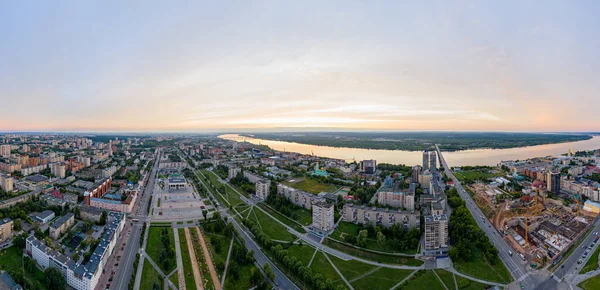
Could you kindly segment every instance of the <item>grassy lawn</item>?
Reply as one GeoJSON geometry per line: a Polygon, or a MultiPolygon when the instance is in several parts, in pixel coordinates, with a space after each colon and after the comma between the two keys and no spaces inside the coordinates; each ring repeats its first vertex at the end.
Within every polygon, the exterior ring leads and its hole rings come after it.
{"type": "Polygon", "coordinates": [[[435,275],[432,271],[425,271],[423,274],[417,273],[412,277],[407,282],[401,289],[406,290],[419,290],[423,289],[434,290],[445,290],[445,289],[439,279],[435,275]]]}
{"type": "Polygon", "coordinates": [[[466,180],[467,181],[486,181],[490,178],[501,176],[503,175],[502,172],[498,173],[493,173],[486,169],[478,169],[474,170],[470,170],[457,172],[454,172],[454,174],[461,182],[466,180]]]}
{"type": "Polygon", "coordinates": [[[484,280],[491,281],[508,284],[512,279],[510,274],[503,264],[499,262],[495,265],[491,265],[487,263],[482,254],[479,250],[475,250],[471,261],[466,263],[462,262],[455,262],[455,269],[459,272],[463,273],[470,276],[484,280]]]}
{"type": "Polygon", "coordinates": [[[454,278],[454,274],[450,272],[444,270],[438,269],[439,270],[434,270],[438,275],[446,286],[447,287],[450,289],[454,289],[455,287],[454,278]]]}
{"type": "Polygon", "coordinates": [[[223,272],[226,261],[231,239],[224,236],[211,233],[207,233],[206,230],[204,233],[205,239],[210,249],[212,255],[212,259],[215,265],[216,271],[217,269],[217,273],[221,278],[223,272]],[[215,246],[217,244],[220,246],[215,246]]]}
{"type": "Polygon", "coordinates": [[[598,256],[600,253],[600,247],[597,247],[596,249],[583,268],[581,269],[580,274],[582,274],[595,270],[598,266],[598,256]]]}
{"type": "MultiPolygon", "coordinates": [[[[251,278],[251,271],[259,271],[252,263],[247,265],[240,265],[239,278],[235,280],[232,274],[228,272],[226,277],[225,282],[222,289],[250,289],[251,287],[250,276],[251,278]]],[[[237,240],[233,242],[243,247],[245,247],[237,240]]],[[[232,268],[228,268],[228,271],[231,269],[232,268]]]]}
{"type": "MultiPolygon", "coordinates": [[[[367,276],[357,280],[350,284],[356,289],[385,290],[390,289],[401,281],[410,274],[413,270],[404,270],[388,268],[380,268],[371,274],[367,276]]],[[[429,289],[427,288],[420,288],[423,289],[429,289]]]]}
{"type": "MultiPolygon", "coordinates": [[[[297,231],[301,233],[305,233],[306,231],[302,228],[303,227],[286,216],[267,206],[265,204],[259,203],[258,206],[262,209],[267,212],[271,215],[275,217],[282,222],[287,225],[293,228],[297,231]]],[[[311,219],[312,221],[312,216],[311,219]]]]}
{"type": "Polygon", "coordinates": [[[358,249],[338,243],[329,239],[325,239],[323,244],[340,251],[354,256],[373,261],[378,262],[390,264],[396,264],[412,266],[419,266],[424,263],[411,257],[396,256],[369,252],[358,249]]]}
{"type": "Polygon", "coordinates": [[[218,190],[221,186],[224,186],[226,192],[225,197],[228,200],[230,204],[234,206],[244,202],[240,199],[240,195],[231,188],[228,184],[224,184],[219,181],[218,177],[214,173],[207,170],[202,170],[202,172],[218,190]]]}
{"type": "Polygon", "coordinates": [[[293,245],[286,249],[287,250],[290,256],[296,257],[299,261],[301,261],[304,266],[307,266],[315,251],[315,248],[305,245],[299,246],[301,245],[293,245]]]}
{"type": "Polygon", "coordinates": [[[190,290],[195,289],[195,281],[189,253],[188,248],[187,242],[184,229],[178,229],[178,232],[182,257],[182,262],[183,266],[186,289],[190,290]]]}
{"type": "Polygon", "coordinates": [[[282,182],[284,184],[297,189],[308,192],[308,193],[317,194],[321,192],[327,192],[332,193],[337,190],[337,186],[330,184],[321,183],[317,181],[312,179],[305,178],[301,181],[297,182],[282,182]]]}
{"type": "Polygon", "coordinates": [[[149,229],[148,239],[147,243],[146,252],[151,259],[159,266],[164,273],[169,273],[176,268],[176,259],[173,232],[170,226],[158,226],[152,225],[149,229]],[[167,229],[169,235],[170,245],[173,255],[167,256],[166,259],[168,262],[168,267],[169,268],[165,269],[163,263],[161,263],[159,258],[161,253],[164,249],[164,245],[161,241],[161,232],[163,229],[167,229]]]}
{"type": "Polygon", "coordinates": [[[294,240],[294,237],[289,233],[285,227],[261,211],[255,208],[253,209],[253,213],[260,224],[263,232],[273,239],[277,240],[290,241],[294,240]]]}
{"type": "Polygon", "coordinates": [[[594,276],[589,279],[585,280],[577,285],[579,287],[583,289],[588,290],[600,289],[600,276],[594,276]]]}
{"type": "Polygon", "coordinates": [[[179,288],[178,273],[176,272],[170,276],[169,279],[176,287],[178,290],[179,288]]]}
{"type": "Polygon", "coordinates": [[[33,286],[29,288],[47,289],[45,277],[42,271],[36,266],[34,274],[28,273],[24,273],[23,262],[23,250],[14,246],[10,247],[0,251],[0,270],[6,270],[9,274],[14,273],[21,273],[28,284],[33,286]]]}
{"type": "MultiPolygon", "coordinates": [[[[348,235],[352,235],[357,236],[362,227],[359,225],[347,222],[342,221],[331,235],[330,237],[339,241],[343,241],[343,236],[348,235]]],[[[379,245],[376,240],[377,239],[369,238],[367,240],[366,249],[385,252],[396,253],[400,252],[391,247],[386,243],[379,245]]],[[[407,254],[416,254],[418,249],[413,249],[415,250],[401,252],[407,254]]]]}
{"type": "Polygon", "coordinates": [[[210,289],[214,288],[213,284],[207,264],[207,260],[202,249],[198,235],[198,234],[195,228],[190,228],[190,233],[192,242],[199,268],[201,276],[203,280],[203,284],[205,289],[210,289]]]}
{"type": "Polygon", "coordinates": [[[329,257],[338,269],[347,280],[351,280],[364,274],[374,269],[376,266],[368,264],[353,260],[349,260],[347,261],[343,260],[329,254],[329,257]]]}
{"type": "Polygon", "coordinates": [[[145,261],[143,266],[142,273],[140,288],[141,289],[153,289],[153,286],[155,283],[158,284],[158,289],[163,289],[163,280],[158,273],[151,264],[147,261],[145,261]]]}
{"type": "Polygon", "coordinates": [[[459,276],[456,276],[457,284],[460,290],[480,290],[485,289],[486,285],[481,283],[470,280],[467,279],[459,276]]]}
{"type": "Polygon", "coordinates": [[[335,270],[331,265],[322,252],[319,252],[315,257],[310,267],[313,271],[313,273],[320,273],[325,279],[329,279],[334,282],[335,285],[345,285],[341,278],[335,270]]]}

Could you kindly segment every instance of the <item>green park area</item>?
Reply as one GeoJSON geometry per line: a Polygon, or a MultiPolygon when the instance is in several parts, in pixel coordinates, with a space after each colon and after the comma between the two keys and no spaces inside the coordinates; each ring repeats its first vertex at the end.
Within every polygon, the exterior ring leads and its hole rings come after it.
{"type": "Polygon", "coordinates": [[[201,170],[202,174],[208,178],[210,184],[206,184],[214,191],[212,192],[217,192],[216,196],[220,199],[223,198],[228,201],[224,205],[228,206],[230,205],[235,206],[243,202],[239,194],[232,189],[228,184],[224,184],[220,182],[216,174],[207,170],[201,170]]]}
{"type": "Polygon", "coordinates": [[[460,181],[468,184],[477,182],[478,181],[487,181],[488,179],[503,176],[503,172],[495,168],[483,166],[477,166],[475,167],[464,167],[459,171],[455,171],[454,174],[460,181]]]}
{"type": "Polygon", "coordinates": [[[462,290],[478,290],[485,289],[486,285],[478,282],[472,281],[447,271],[437,269],[439,270],[434,270],[437,274],[445,286],[450,289],[454,289],[457,287],[462,290]]]}
{"type": "Polygon", "coordinates": [[[498,262],[494,265],[487,262],[480,250],[474,248],[473,252],[473,256],[469,262],[457,261],[454,264],[455,268],[457,271],[470,276],[484,280],[496,282],[501,283],[508,283],[512,280],[511,276],[509,272],[506,268],[502,262],[498,262]]]}
{"type": "Polygon", "coordinates": [[[311,247],[311,246],[295,244],[287,248],[287,250],[290,256],[298,258],[297,259],[297,260],[302,262],[302,265],[307,266],[312,258],[315,251],[315,248],[311,247]]]}
{"type": "Polygon", "coordinates": [[[409,290],[419,290],[423,289],[434,290],[443,290],[445,289],[441,281],[436,277],[434,272],[432,271],[419,270],[411,277],[396,289],[409,290]]]}
{"type": "Polygon", "coordinates": [[[289,230],[275,220],[267,215],[259,209],[254,208],[248,218],[257,223],[265,234],[267,234],[271,239],[283,241],[293,241],[294,239],[293,235],[287,231],[289,230]]]}
{"type": "Polygon", "coordinates": [[[328,279],[332,281],[334,285],[345,285],[338,273],[335,270],[331,264],[326,258],[324,253],[320,252],[316,254],[310,268],[314,273],[321,274],[326,280],[328,279]]]}
{"type": "Polygon", "coordinates": [[[301,233],[305,233],[306,232],[302,226],[303,225],[310,225],[312,222],[312,217],[308,213],[304,211],[300,211],[300,209],[294,209],[300,214],[296,215],[298,220],[295,220],[288,217],[279,212],[267,205],[263,203],[259,203],[258,206],[266,212],[288,226],[293,228],[297,231],[301,233]],[[302,220],[302,222],[299,221],[302,220]]]}
{"type": "MultiPolygon", "coordinates": [[[[342,221],[339,224],[335,231],[329,237],[340,242],[346,242],[345,237],[354,236],[359,236],[359,231],[364,228],[360,225],[342,221]]],[[[378,243],[377,239],[372,236],[368,236],[365,243],[364,248],[371,250],[384,252],[395,253],[416,254],[417,248],[412,249],[403,251],[400,251],[392,246],[388,240],[388,242],[378,243]]]]}
{"type": "Polygon", "coordinates": [[[363,250],[347,245],[343,244],[331,239],[327,238],[323,242],[324,245],[348,254],[353,256],[376,262],[391,264],[405,265],[412,266],[421,266],[423,262],[412,257],[395,255],[378,253],[363,250]]]}
{"type": "MultiPolygon", "coordinates": [[[[399,283],[410,274],[413,270],[406,270],[387,268],[379,268],[371,274],[351,282],[351,285],[356,289],[386,290],[390,289],[399,283]]],[[[426,287],[421,289],[427,289],[426,287]]]]}
{"type": "Polygon", "coordinates": [[[336,267],[342,274],[347,280],[352,280],[357,278],[362,275],[366,274],[370,271],[377,267],[376,266],[364,263],[354,260],[343,260],[329,254],[330,259],[336,267]]]}
{"type": "Polygon", "coordinates": [[[179,240],[180,244],[184,274],[186,289],[196,289],[195,280],[193,274],[192,264],[191,261],[186,238],[185,231],[184,229],[178,229],[179,240]]]}
{"type": "Polygon", "coordinates": [[[143,266],[140,287],[140,289],[163,289],[163,280],[159,274],[153,266],[147,261],[145,261],[143,266]]]}
{"type": "Polygon", "coordinates": [[[598,267],[598,260],[600,253],[600,247],[597,247],[593,254],[590,257],[584,266],[584,267],[581,268],[580,274],[584,274],[591,271],[596,270],[598,267]]]}
{"type": "Polygon", "coordinates": [[[237,251],[232,249],[232,255],[229,266],[223,289],[249,289],[253,288],[254,284],[252,280],[259,276],[263,277],[259,270],[248,258],[245,262],[243,257],[248,255],[247,249],[236,239],[234,242],[234,247],[241,250],[237,251]],[[238,258],[235,253],[240,253],[238,258]]]}
{"type": "Polygon", "coordinates": [[[23,267],[23,250],[14,246],[12,246],[1,251],[0,252],[0,269],[8,272],[17,283],[21,278],[25,285],[21,285],[33,289],[47,289],[46,279],[44,273],[39,268],[35,266],[35,262],[32,261],[31,267],[27,270],[23,267]]]}
{"type": "Polygon", "coordinates": [[[577,286],[581,288],[581,289],[590,290],[600,289],[600,275],[596,275],[598,276],[594,276],[578,284],[577,286]]]}
{"type": "Polygon", "coordinates": [[[305,191],[309,193],[316,194],[323,192],[327,192],[332,193],[337,190],[337,186],[330,184],[322,183],[316,180],[308,178],[305,178],[301,180],[286,181],[282,183],[299,190],[305,191]]]}
{"type": "Polygon", "coordinates": [[[178,273],[176,272],[172,274],[169,278],[170,281],[175,285],[178,290],[179,288],[179,284],[178,273]]]}
{"type": "Polygon", "coordinates": [[[170,226],[165,225],[163,226],[152,225],[149,229],[146,252],[151,259],[159,266],[164,273],[170,273],[176,266],[175,250],[173,232],[170,226]]]}

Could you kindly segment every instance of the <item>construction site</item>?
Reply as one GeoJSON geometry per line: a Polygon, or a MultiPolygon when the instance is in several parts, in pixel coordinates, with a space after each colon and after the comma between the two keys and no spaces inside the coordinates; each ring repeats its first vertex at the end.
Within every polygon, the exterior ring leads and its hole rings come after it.
{"type": "Polygon", "coordinates": [[[475,201],[499,232],[521,258],[532,262],[532,265],[543,266],[568,248],[579,235],[583,234],[596,215],[582,210],[582,201],[577,197],[573,198],[574,202],[571,206],[565,206],[562,201],[548,198],[539,190],[535,190],[530,195],[526,195],[516,200],[495,198],[506,193],[501,190],[482,183],[477,183],[468,187],[473,192],[475,201]]]}

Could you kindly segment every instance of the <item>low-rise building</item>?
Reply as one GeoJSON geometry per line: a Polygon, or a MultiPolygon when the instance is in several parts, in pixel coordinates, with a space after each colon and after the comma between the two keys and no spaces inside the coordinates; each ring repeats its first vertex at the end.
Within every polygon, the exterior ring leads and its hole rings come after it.
{"type": "Polygon", "coordinates": [[[53,211],[49,210],[46,210],[34,216],[34,220],[35,218],[39,223],[44,224],[48,223],[50,221],[55,217],[55,213],[53,211]]]}
{"type": "Polygon", "coordinates": [[[289,200],[296,205],[310,210],[312,208],[312,204],[319,201],[323,200],[323,197],[311,194],[282,184],[277,184],[277,190],[278,194],[285,196],[289,200]]]}
{"type": "Polygon", "coordinates": [[[168,178],[167,183],[169,191],[184,189],[186,188],[186,184],[187,184],[185,177],[184,177],[180,174],[170,174],[168,178]]]}
{"type": "Polygon", "coordinates": [[[404,211],[392,209],[362,206],[357,206],[348,203],[344,205],[342,215],[344,221],[359,224],[371,223],[376,226],[381,226],[388,227],[394,224],[401,224],[407,229],[421,226],[420,225],[420,213],[417,211],[404,211]]]}
{"type": "Polygon", "coordinates": [[[334,217],[334,205],[324,201],[319,201],[312,205],[312,226],[323,231],[328,231],[333,229],[335,224],[334,217]]]}
{"type": "Polygon", "coordinates": [[[54,221],[49,227],[50,231],[49,230],[50,237],[56,240],[63,233],[74,223],[74,214],[72,213],[68,213],[54,221]]]}

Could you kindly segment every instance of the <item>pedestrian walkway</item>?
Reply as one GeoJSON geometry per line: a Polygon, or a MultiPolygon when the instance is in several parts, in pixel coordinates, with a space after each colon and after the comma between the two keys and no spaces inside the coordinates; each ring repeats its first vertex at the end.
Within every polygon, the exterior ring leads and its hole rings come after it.
{"type": "Polygon", "coordinates": [[[215,289],[221,289],[221,284],[217,274],[210,254],[202,233],[199,227],[196,227],[196,229],[200,242],[204,255],[206,264],[207,264],[210,275],[214,285],[215,289]]]}
{"type": "Polygon", "coordinates": [[[180,287],[181,290],[186,290],[185,281],[185,279],[183,267],[183,262],[181,252],[179,237],[177,228],[173,228],[173,230],[175,245],[176,252],[177,270],[178,280],[180,287]]]}
{"type": "Polygon", "coordinates": [[[190,259],[192,263],[192,268],[196,285],[196,289],[198,290],[202,290],[204,289],[202,281],[202,277],[200,273],[199,266],[197,261],[190,234],[189,228],[184,229],[185,233],[188,247],[188,250],[190,254],[190,259]]]}
{"type": "Polygon", "coordinates": [[[328,256],[327,254],[323,253],[323,254],[326,258],[337,273],[341,278],[346,285],[350,290],[354,290],[354,289],[348,280],[346,279],[335,265],[328,256]]]}
{"type": "Polygon", "coordinates": [[[229,248],[227,258],[221,280],[221,285],[224,285],[227,271],[230,259],[233,246],[233,243],[235,238],[233,237],[232,237],[229,248]]]}

